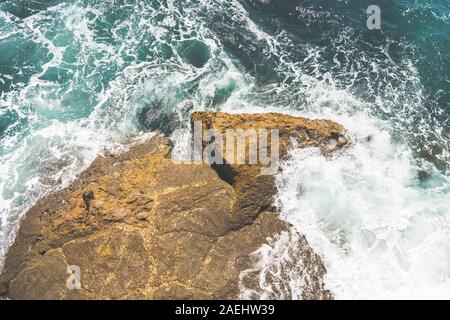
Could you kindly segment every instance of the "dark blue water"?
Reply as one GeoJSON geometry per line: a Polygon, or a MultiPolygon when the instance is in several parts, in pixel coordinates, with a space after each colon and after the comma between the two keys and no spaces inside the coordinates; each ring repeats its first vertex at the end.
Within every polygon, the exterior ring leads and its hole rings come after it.
{"type": "MultiPolygon", "coordinates": [[[[141,110],[156,103],[166,110],[178,110],[191,100],[196,110],[221,110],[231,112],[252,112],[275,111],[335,120],[343,123],[362,142],[368,136],[375,137],[371,146],[357,144],[344,163],[327,163],[331,169],[319,179],[325,185],[331,178],[343,183],[337,191],[309,186],[310,193],[289,197],[289,190],[308,186],[302,179],[279,184],[286,196],[282,203],[286,218],[295,224],[299,208],[314,207],[317,194],[331,192],[329,199],[346,204],[317,208],[310,213],[316,220],[299,219],[305,224],[327,226],[314,231],[302,230],[322,254],[330,272],[330,286],[339,297],[363,296],[347,284],[366,277],[368,272],[380,275],[371,279],[379,290],[366,295],[371,298],[388,291],[393,297],[405,295],[407,279],[415,279],[431,295],[437,292],[449,294],[448,286],[450,274],[448,240],[449,226],[450,66],[450,0],[401,1],[397,0],[382,1],[216,0],[122,0],[112,1],[90,0],[1,0],[0,8],[0,259],[13,238],[23,212],[39,197],[69,182],[106,148],[114,149],[146,134],[137,117],[141,110]],[[368,5],[377,4],[381,10],[381,30],[369,30],[366,25],[368,5]],[[359,256],[360,251],[379,251],[393,267],[384,271],[381,266],[370,269],[363,261],[374,261],[376,256],[359,256]],[[431,242],[437,256],[428,257],[434,266],[419,266],[415,261],[425,257],[415,252],[431,242]],[[377,208],[387,217],[397,217],[403,223],[391,225],[389,219],[376,225],[369,224],[377,208]],[[362,273],[341,274],[336,269],[343,264],[359,264],[362,273]],[[437,241],[409,234],[419,234],[415,227],[426,223],[437,241]],[[405,282],[394,284],[405,291],[390,291],[393,282],[380,276],[387,272],[405,282]],[[341,215],[346,209],[354,215],[365,218],[349,220],[341,215]],[[432,279],[421,276],[420,268],[434,275],[432,279]],[[345,193],[355,195],[341,200],[336,194],[345,193]],[[335,216],[324,215],[324,212],[341,212],[335,216]]],[[[309,175],[315,172],[314,166],[298,155],[299,164],[293,175],[309,175]]]]}

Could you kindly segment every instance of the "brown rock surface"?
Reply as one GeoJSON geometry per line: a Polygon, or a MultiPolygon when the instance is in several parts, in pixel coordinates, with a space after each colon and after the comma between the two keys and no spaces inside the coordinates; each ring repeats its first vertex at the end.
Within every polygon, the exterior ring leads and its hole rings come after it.
{"type": "MultiPolygon", "coordinates": [[[[330,156],[349,144],[351,140],[344,126],[328,120],[314,120],[276,113],[252,114],[231,114],[219,112],[195,112],[190,120],[201,122],[203,132],[211,128],[225,137],[227,129],[240,129],[245,130],[252,129],[257,132],[261,129],[269,130],[274,129],[279,129],[279,157],[281,161],[287,158],[289,150],[295,145],[300,148],[313,147],[318,147],[325,156],[330,156]]],[[[222,154],[225,163],[213,166],[221,178],[233,185],[237,196],[233,209],[236,226],[252,222],[259,212],[267,210],[272,211],[273,196],[277,193],[273,175],[261,175],[261,165],[249,165],[248,157],[249,155],[248,136],[245,136],[246,146],[246,164],[229,164],[226,154],[222,154]]],[[[268,138],[268,149],[271,150],[271,140],[268,138]]],[[[224,138],[224,151],[228,142],[224,138]]],[[[235,154],[233,159],[237,159],[235,154]]]]}
{"type": "MultiPolygon", "coordinates": [[[[281,233],[291,229],[288,224],[280,220],[274,212],[268,212],[275,190],[272,176],[261,180],[248,168],[232,167],[237,182],[230,184],[221,179],[217,173],[205,164],[174,164],[169,158],[171,147],[170,140],[157,135],[147,142],[133,147],[123,154],[100,157],[68,187],[41,199],[27,213],[14,243],[7,255],[4,268],[0,277],[0,287],[10,299],[152,299],[191,298],[220,299],[237,298],[239,294],[239,275],[253,266],[252,253],[281,233]],[[68,265],[79,265],[81,273],[81,290],[69,290],[66,286],[68,265]],[[83,193],[92,191],[94,195],[89,212],[85,208],[83,193]]],[[[207,126],[212,120],[223,126],[228,120],[230,126],[273,125],[278,122],[282,137],[309,135],[301,146],[311,145],[318,146],[329,152],[344,145],[345,129],[331,122],[315,121],[274,114],[229,116],[209,113],[195,113],[193,119],[201,119],[207,126]]],[[[304,284],[302,297],[312,299],[331,298],[330,293],[324,289],[322,279],[326,271],[319,258],[311,249],[303,237],[298,235],[292,243],[300,249],[292,253],[302,262],[301,271],[308,274],[310,280],[304,284]]],[[[258,291],[258,282],[249,280],[246,286],[258,291]]],[[[283,140],[283,151],[289,148],[287,140],[283,140]]]]}

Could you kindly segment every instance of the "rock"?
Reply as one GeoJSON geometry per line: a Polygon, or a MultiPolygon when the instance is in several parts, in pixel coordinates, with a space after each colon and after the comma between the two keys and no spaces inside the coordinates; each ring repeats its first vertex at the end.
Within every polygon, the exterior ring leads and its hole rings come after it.
{"type": "MultiPolygon", "coordinates": [[[[329,299],[332,295],[324,288],[323,279],[326,271],[320,259],[308,245],[304,237],[298,234],[271,209],[272,198],[276,191],[272,176],[261,180],[250,167],[211,168],[208,164],[175,164],[170,160],[171,142],[158,134],[145,143],[132,147],[125,153],[115,156],[98,157],[86,171],[68,187],[39,200],[26,214],[13,245],[8,251],[0,280],[0,294],[15,299],[229,299],[240,297],[241,272],[252,269],[254,262],[253,252],[285,232],[294,232],[296,236],[291,243],[298,248],[289,255],[293,261],[300,261],[299,271],[310,279],[302,287],[302,297],[310,299],[329,299]],[[69,266],[79,267],[81,288],[73,291],[67,286],[69,266]],[[92,191],[95,196],[87,215],[82,195],[92,191]],[[223,178],[227,169],[233,173],[233,184],[223,178]]],[[[196,113],[192,120],[200,119],[207,127],[215,123],[224,128],[227,120],[230,126],[244,126],[269,124],[274,125],[277,120],[283,135],[283,148],[288,149],[288,137],[309,135],[303,146],[318,146],[327,153],[346,145],[345,130],[340,126],[330,122],[308,120],[273,114],[264,116],[196,113]]],[[[251,276],[245,279],[245,285],[255,291],[259,290],[258,283],[251,276]]]]}
{"type": "MultiPolygon", "coordinates": [[[[200,121],[203,133],[210,128],[225,136],[227,129],[240,129],[244,130],[253,129],[257,131],[261,129],[271,130],[279,129],[279,154],[280,160],[285,160],[288,156],[288,151],[295,145],[302,148],[309,147],[318,147],[325,156],[330,156],[350,144],[352,140],[345,128],[334,122],[326,120],[313,120],[275,113],[255,114],[230,114],[218,112],[194,112],[192,116],[192,123],[200,121]]],[[[236,226],[252,222],[259,213],[266,210],[272,211],[273,196],[277,193],[273,175],[261,175],[261,164],[250,165],[247,151],[245,164],[230,164],[226,155],[221,155],[226,160],[224,164],[212,165],[222,179],[232,185],[237,196],[233,209],[236,226]]],[[[271,140],[268,140],[268,147],[271,151],[271,140]]],[[[247,136],[245,142],[249,144],[247,136]]]]}
{"type": "Polygon", "coordinates": [[[58,248],[47,252],[38,259],[27,265],[27,267],[19,272],[16,277],[11,280],[9,284],[9,297],[29,300],[30,299],[41,299],[45,300],[52,299],[63,299],[66,290],[65,285],[68,277],[67,270],[67,263],[62,249],[58,248]]]}
{"type": "Polygon", "coordinates": [[[179,116],[176,112],[167,110],[161,107],[159,103],[148,108],[144,108],[141,112],[138,118],[143,127],[152,131],[159,131],[164,134],[168,136],[175,130],[180,127],[180,121],[179,116]]]}
{"type": "Polygon", "coordinates": [[[155,100],[148,106],[142,109],[138,116],[138,119],[141,125],[145,128],[152,131],[158,131],[169,137],[175,130],[176,130],[182,127],[182,122],[188,122],[189,117],[194,106],[192,100],[186,100],[179,110],[170,110],[164,106],[161,100],[155,100]]]}

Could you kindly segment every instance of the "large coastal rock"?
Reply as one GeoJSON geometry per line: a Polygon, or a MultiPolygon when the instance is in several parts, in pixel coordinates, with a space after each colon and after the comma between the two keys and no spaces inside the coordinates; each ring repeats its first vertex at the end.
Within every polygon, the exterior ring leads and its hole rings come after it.
{"type": "MultiPolygon", "coordinates": [[[[272,148],[269,130],[278,129],[279,142],[278,151],[280,161],[286,159],[289,151],[294,145],[299,148],[314,147],[320,148],[321,152],[326,156],[330,156],[341,150],[350,143],[350,137],[343,126],[334,122],[326,120],[314,120],[277,113],[253,114],[231,114],[219,112],[194,112],[190,121],[201,123],[203,133],[210,128],[226,137],[226,129],[247,131],[252,129],[259,135],[259,130],[263,129],[267,131],[267,146],[270,152],[272,148]]],[[[251,223],[261,211],[272,211],[273,196],[277,193],[273,175],[261,174],[262,164],[249,165],[249,135],[243,134],[246,145],[245,164],[236,164],[236,154],[234,154],[234,163],[228,161],[226,153],[221,155],[224,159],[224,164],[212,165],[221,178],[233,185],[236,192],[236,198],[233,204],[233,210],[236,214],[234,218],[237,226],[247,223],[251,223]]],[[[229,141],[224,141],[224,150],[229,141]]]]}
{"type": "MultiPolygon", "coordinates": [[[[13,299],[221,299],[238,298],[244,280],[245,287],[257,293],[249,298],[258,298],[258,285],[257,276],[241,278],[243,271],[252,269],[255,257],[252,253],[263,245],[270,245],[282,234],[296,232],[271,209],[271,202],[276,190],[273,184],[273,177],[259,179],[257,172],[248,167],[231,167],[235,180],[224,179],[223,168],[212,168],[206,164],[175,164],[170,158],[171,144],[168,139],[157,135],[145,143],[132,147],[123,154],[98,157],[86,171],[68,187],[43,198],[27,212],[15,241],[8,253],[0,279],[0,295],[13,299]],[[81,273],[81,288],[73,290],[67,286],[68,266],[78,266],[81,273]]],[[[192,116],[209,127],[216,121],[216,126],[255,126],[270,125],[282,131],[284,151],[289,148],[287,138],[308,135],[304,145],[318,146],[328,153],[347,144],[345,129],[333,122],[315,121],[274,114],[260,115],[227,115],[220,113],[197,113],[192,116]]],[[[291,252],[291,261],[301,261],[298,272],[308,280],[302,282],[301,297],[307,299],[329,299],[332,295],[324,288],[323,279],[326,271],[321,261],[301,235],[296,234],[292,244],[296,249],[291,252]]]]}

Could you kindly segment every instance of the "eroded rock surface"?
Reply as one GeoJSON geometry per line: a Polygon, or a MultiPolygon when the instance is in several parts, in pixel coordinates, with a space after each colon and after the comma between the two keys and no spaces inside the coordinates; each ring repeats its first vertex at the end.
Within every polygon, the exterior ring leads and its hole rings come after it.
{"type": "MultiPolygon", "coordinates": [[[[237,182],[231,184],[219,177],[220,168],[215,170],[205,164],[175,164],[170,160],[171,142],[164,137],[156,136],[147,142],[133,147],[123,154],[100,157],[68,187],[43,198],[26,214],[14,243],[7,255],[4,268],[0,277],[0,294],[15,299],[221,299],[238,298],[240,293],[240,274],[245,270],[252,270],[254,259],[251,253],[292,228],[269,209],[275,190],[272,177],[260,180],[251,167],[233,168],[237,182]],[[67,286],[67,266],[79,266],[81,273],[81,290],[70,290],[67,286]],[[87,211],[83,195],[90,192],[94,196],[87,211]]],[[[276,121],[285,136],[308,134],[308,145],[318,146],[329,152],[346,144],[345,131],[341,126],[330,122],[303,120],[298,122],[292,117],[270,114],[266,119],[274,118],[269,124],[275,126],[276,121]]],[[[292,243],[302,250],[294,250],[292,259],[301,261],[301,271],[308,274],[308,281],[302,285],[302,297],[310,299],[329,299],[332,295],[323,287],[323,277],[326,271],[320,259],[312,250],[302,236],[298,235],[292,243]]],[[[192,116],[210,126],[212,120],[223,126],[229,120],[229,126],[250,125],[263,125],[250,115],[228,117],[223,114],[197,113],[192,116]]],[[[248,276],[245,285],[258,292],[258,283],[248,276]]]]}

